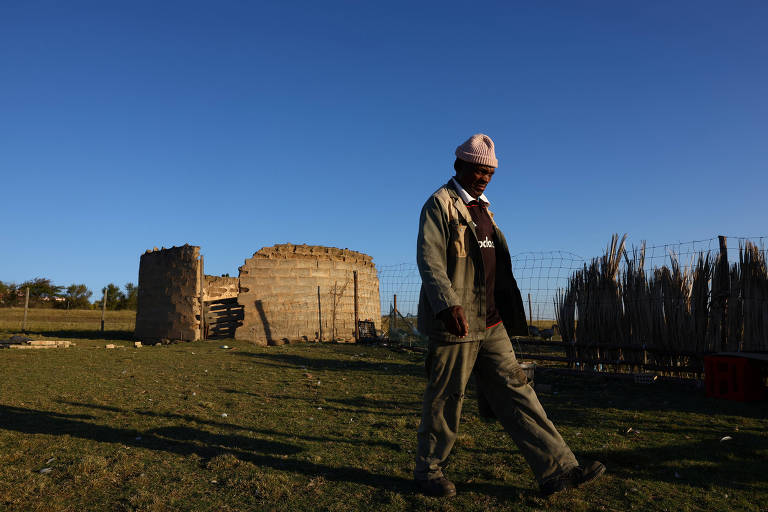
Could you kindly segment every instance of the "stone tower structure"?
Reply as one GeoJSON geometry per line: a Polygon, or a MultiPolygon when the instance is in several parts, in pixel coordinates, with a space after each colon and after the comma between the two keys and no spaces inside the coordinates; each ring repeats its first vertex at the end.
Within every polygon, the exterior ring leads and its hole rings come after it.
{"type": "Polygon", "coordinates": [[[239,268],[240,290],[238,301],[245,309],[243,324],[236,331],[236,339],[245,340],[264,345],[296,340],[317,341],[354,341],[354,283],[353,272],[357,271],[358,291],[358,319],[363,320],[370,319],[379,325],[380,315],[379,284],[376,269],[371,256],[350,250],[318,246],[282,244],[260,249],[239,268]]]}
{"type": "Polygon", "coordinates": [[[135,338],[147,342],[163,340],[177,340],[192,341],[200,339],[200,301],[202,281],[202,273],[200,257],[200,247],[185,245],[178,247],[148,250],[140,258],[138,289],[138,304],[135,329],[135,338]]]}

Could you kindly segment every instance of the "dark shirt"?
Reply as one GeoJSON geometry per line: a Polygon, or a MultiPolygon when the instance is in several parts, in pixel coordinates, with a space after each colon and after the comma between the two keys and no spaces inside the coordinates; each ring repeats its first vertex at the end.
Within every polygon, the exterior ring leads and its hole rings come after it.
{"type": "Polygon", "coordinates": [[[485,274],[486,294],[486,328],[491,327],[502,321],[495,302],[496,249],[495,251],[496,238],[493,223],[487,211],[487,205],[489,204],[479,200],[474,200],[466,205],[469,212],[474,222],[480,250],[482,255],[485,274]]]}

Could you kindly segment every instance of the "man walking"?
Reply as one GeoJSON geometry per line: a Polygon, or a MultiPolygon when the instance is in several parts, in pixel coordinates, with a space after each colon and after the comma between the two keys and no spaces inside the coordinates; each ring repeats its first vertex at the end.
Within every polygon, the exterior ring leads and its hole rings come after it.
{"type": "Polygon", "coordinates": [[[488,209],[489,202],[484,192],[498,165],[493,141],[487,135],[475,134],[456,149],[455,176],[428,199],[421,212],[417,248],[417,261],[422,280],[418,314],[419,330],[430,338],[427,359],[428,384],[424,394],[414,476],[423,493],[434,496],[452,496],[457,492],[454,484],[444,477],[442,469],[457,436],[464,393],[470,374],[475,373],[479,392],[517,445],[533,471],[543,494],[547,495],[582,484],[603,474],[606,466],[596,461],[582,468],[547,416],[514,355],[508,335],[526,335],[527,329],[521,295],[512,273],[510,256],[506,241],[488,209]]]}

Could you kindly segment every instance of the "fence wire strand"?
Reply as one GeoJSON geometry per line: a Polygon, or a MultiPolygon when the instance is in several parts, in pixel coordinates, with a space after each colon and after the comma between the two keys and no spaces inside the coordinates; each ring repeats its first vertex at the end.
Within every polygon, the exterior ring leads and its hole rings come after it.
{"type": "MultiPolygon", "coordinates": [[[[555,321],[553,297],[557,289],[565,287],[571,274],[584,266],[585,260],[578,255],[565,251],[526,251],[511,256],[513,272],[526,304],[526,310],[533,320],[555,321]],[[529,312],[527,298],[529,293],[531,298],[529,312]]],[[[381,266],[378,271],[382,314],[386,314],[392,310],[396,295],[398,311],[405,316],[415,316],[417,312],[421,280],[416,264],[403,263],[395,265],[381,266]]]]}
{"type": "MultiPolygon", "coordinates": [[[[584,268],[593,258],[584,258],[569,251],[556,250],[552,251],[527,251],[517,253],[511,256],[513,271],[524,301],[528,318],[536,322],[554,322],[556,315],[554,309],[554,300],[557,292],[566,288],[569,280],[573,273],[584,268]],[[530,306],[528,299],[530,293],[530,306]]],[[[411,262],[392,265],[380,266],[378,270],[382,316],[388,314],[393,308],[395,294],[397,297],[397,308],[403,316],[415,316],[417,312],[421,281],[417,266],[411,262]]],[[[700,253],[716,254],[720,249],[717,236],[707,239],[651,245],[646,245],[645,270],[671,266],[674,258],[683,267],[691,267],[700,253]]],[[[768,257],[767,237],[728,236],[727,239],[731,262],[736,260],[739,248],[748,241],[756,245],[764,256],[768,257]]],[[[630,256],[633,248],[639,248],[641,243],[627,249],[630,256]]],[[[627,263],[622,259],[622,269],[627,263]]]]}
{"type": "MultiPolygon", "coordinates": [[[[713,238],[683,242],[668,243],[660,245],[646,246],[645,261],[645,268],[649,269],[672,265],[672,258],[676,257],[681,266],[689,267],[694,264],[700,253],[707,253],[716,254],[719,250],[719,241],[717,236],[713,238]]],[[[735,261],[734,256],[738,254],[738,250],[748,241],[755,245],[764,256],[768,255],[766,244],[768,237],[764,236],[758,237],[726,236],[731,262],[735,261]]]]}
{"type": "Polygon", "coordinates": [[[394,265],[382,266],[378,268],[381,308],[382,316],[390,313],[394,306],[395,295],[397,298],[397,308],[403,316],[415,316],[417,312],[421,281],[420,275],[415,264],[404,263],[394,265]]]}

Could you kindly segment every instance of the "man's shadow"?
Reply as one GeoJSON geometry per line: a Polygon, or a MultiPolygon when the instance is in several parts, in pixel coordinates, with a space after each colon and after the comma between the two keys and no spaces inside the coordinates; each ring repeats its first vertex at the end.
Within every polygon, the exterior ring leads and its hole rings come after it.
{"type": "Polygon", "coordinates": [[[63,435],[105,443],[113,443],[187,456],[195,454],[205,460],[224,454],[230,454],[241,460],[259,466],[297,473],[312,477],[321,476],[330,481],[351,482],[398,492],[409,492],[414,490],[412,480],[387,474],[378,474],[353,466],[332,467],[290,457],[304,451],[302,447],[296,444],[248,437],[236,434],[218,434],[185,425],[169,426],[142,431],[112,427],[93,423],[95,416],[80,414],[71,414],[0,405],[0,429],[29,434],[63,435]]]}

